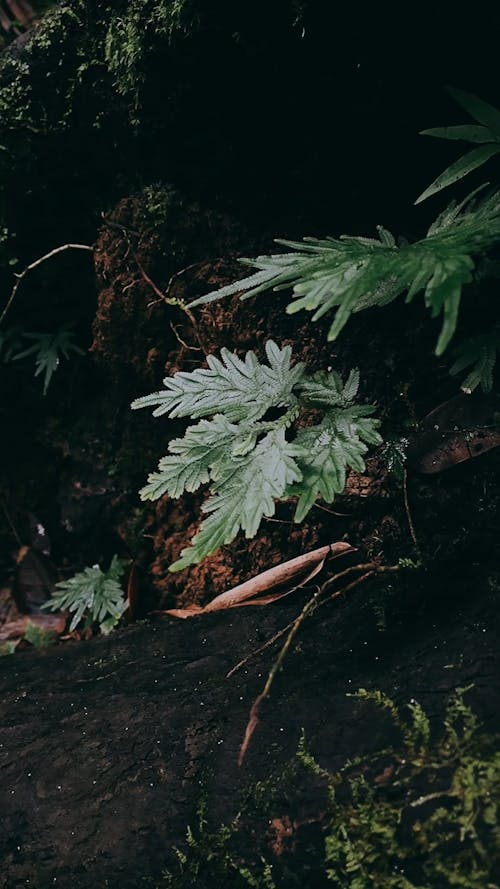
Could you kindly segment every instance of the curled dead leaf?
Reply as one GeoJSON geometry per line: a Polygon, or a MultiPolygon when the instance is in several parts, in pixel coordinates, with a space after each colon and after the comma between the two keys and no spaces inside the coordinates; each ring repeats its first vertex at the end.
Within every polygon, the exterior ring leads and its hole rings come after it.
{"type": "Polygon", "coordinates": [[[184,609],[169,609],[160,613],[184,619],[203,613],[211,612],[239,606],[266,605],[276,601],[301,586],[311,581],[322,569],[327,560],[356,552],[356,549],[346,542],[340,541],[301,555],[271,568],[219,595],[205,606],[191,605],[184,609]],[[279,587],[284,587],[295,581],[294,587],[265,596],[260,594],[279,587]]]}
{"type": "Polygon", "coordinates": [[[10,621],[4,624],[0,628],[0,641],[11,639],[18,637],[23,637],[29,624],[35,625],[47,633],[51,632],[59,635],[64,632],[66,624],[66,618],[64,614],[33,614],[24,616],[15,620],[10,621]]]}
{"type": "Polygon", "coordinates": [[[469,395],[462,393],[441,404],[428,414],[421,423],[419,431],[408,448],[407,459],[409,468],[424,474],[435,474],[480,455],[500,445],[500,426],[498,420],[500,405],[498,395],[475,392],[469,395]]]}

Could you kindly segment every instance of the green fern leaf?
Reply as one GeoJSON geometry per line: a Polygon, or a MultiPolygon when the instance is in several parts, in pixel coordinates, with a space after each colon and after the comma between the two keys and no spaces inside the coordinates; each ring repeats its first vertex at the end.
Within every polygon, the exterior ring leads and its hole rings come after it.
{"type": "Polygon", "coordinates": [[[35,377],[43,373],[44,379],[43,393],[45,396],[53,376],[60,364],[61,353],[67,359],[71,352],[82,355],[84,351],[73,342],[73,334],[70,325],[61,328],[53,334],[23,332],[21,336],[34,341],[33,345],[11,355],[9,360],[16,361],[31,355],[35,356],[35,377]]]}
{"type": "Polygon", "coordinates": [[[198,369],[191,373],[180,372],[164,380],[165,390],[135,400],[132,404],[133,409],[159,405],[153,412],[154,417],[168,414],[172,417],[189,416],[195,418],[211,415],[216,411],[224,414],[228,420],[235,421],[244,418],[256,419],[264,415],[269,406],[288,403],[293,386],[300,378],[303,372],[303,365],[297,364],[292,370],[290,366],[291,350],[289,346],[281,350],[270,340],[265,347],[270,367],[260,365],[253,351],[248,352],[244,361],[226,349],[221,350],[222,361],[211,355],[207,356],[208,369],[198,369]]]}
{"type": "Polygon", "coordinates": [[[494,155],[500,153],[500,144],[494,144],[488,143],[472,150],[461,157],[447,168],[424,190],[415,201],[415,206],[447,187],[455,183],[471,172],[484,164],[494,155]]]}
{"type": "MultiPolygon", "coordinates": [[[[455,331],[463,287],[472,281],[475,258],[500,241],[500,192],[495,192],[480,200],[476,199],[482,185],[459,203],[452,203],[431,225],[425,238],[413,244],[396,245],[392,235],[379,227],[379,240],[344,236],[319,240],[306,237],[303,242],[277,241],[295,252],[266,256],[244,261],[270,273],[265,282],[254,288],[254,276],[238,281],[239,290],[249,295],[268,289],[292,288],[292,298],[286,310],[293,313],[303,309],[313,312],[313,320],[317,320],[332,310],[335,314],[327,336],[334,341],[353,313],[374,306],[384,306],[406,291],[408,302],[423,290],[425,302],[434,317],[442,316],[442,327],[436,346],[436,353],[441,354],[445,350],[455,331]]],[[[190,307],[211,301],[226,293],[224,288],[191,302],[190,307]]]]}
{"type": "Polygon", "coordinates": [[[497,138],[491,130],[485,126],[475,125],[459,125],[455,126],[450,126],[430,128],[420,131],[420,135],[428,135],[448,140],[459,141],[468,141],[474,143],[485,143],[493,141],[497,138]]]}
{"type": "Polygon", "coordinates": [[[483,125],[493,132],[496,137],[500,138],[500,112],[493,106],[470,92],[451,87],[448,87],[448,92],[478,123],[483,125]]]}
{"type": "Polygon", "coordinates": [[[457,358],[450,370],[451,375],[456,375],[468,367],[473,366],[461,384],[462,391],[470,393],[480,385],[484,392],[491,391],[493,384],[493,372],[496,362],[497,354],[500,350],[500,333],[498,330],[491,333],[471,338],[459,346],[456,351],[457,358]]]}
{"type": "Polygon", "coordinates": [[[335,371],[323,372],[317,372],[301,380],[298,385],[298,390],[301,401],[313,407],[331,408],[344,406],[352,402],[358,392],[359,384],[359,372],[357,369],[350,372],[347,382],[343,383],[339,375],[335,371]]]}
{"type": "Polygon", "coordinates": [[[158,471],[149,475],[147,485],[140,490],[141,500],[155,500],[167,493],[173,498],[179,498],[184,491],[193,492],[210,480],[210,466],[221,461],[230,448],[235,453],[236,443],[241,437],[241,429],[227,420],[223,415],[216,415],[212,421],[201,420],[196,426],[190,426],[182,439],[175,439],[168,444],[170,453],[160,460],[158,471]]]}
{"type": "Polygon", "coordinates": [[[286,494],[290,497],[298,496],[299,498],[294,518],[295,522],[299,522],[303,520],[318,498],[322,498],[325,502],[330,503],[334,500],[335,495],[341,493],[345,486],[347,460],[342,447],[338,441],[334,430],[330,430],[327,423],[320,426],[299,431],[296,442],[302,447],[308,456],[303,462],[302,471],[302,479],[288,489],[286,494]]]}
{"type": "Polygon", "coordinates": [[[215,414],[211,420],[202,419],[169,445],[169,451],[140,493],[143,500],[154,500],[165,494],[174,497],[209,484],[210,496],[202,508],[205,516],[198,533],[169,570],[178,571],[198,562],[243,531],[247,537],[254,537],[262,518],[274,515],[276,500],[291,496],[301,497],[296,520],[305,515],[319,496],[330,502],[343,488],[347,466],[362,470],[367,444],[380,444],[376,420],[370,418],[373,407],[353,404],[359,386],[359,372],[353,369],[345,382],[334,371],[306,374],[303,364],[291,365],[291,348],[280,349],[273,341],[266,343],[267,364],[260,364],[252,351],[242,360],[226,350],[221,351],[223,362],[210,355],[208,370],[179,373],[164,381],[166,392],[135,400],[133,407],[155,406],[154,413],[184,414],[190,409],[195,417],[210,411],[215,414]],[[290,428],[303,412],[313,407],[324,415],[321,425],[295,430],[290,428]],[[277,419],[267,420],[264,415],[270,407],[277,409],[277,419]],[[201,380],[209,381],[202,389],[201,380]],[[292,439],[286,439],[289,429],[292,439]]]}
{"type": "Polygon", "coordinates": [[[432,128],[421,131],[421,135],[429,135],[450,140],[462,140],[482,144],[461,157],[440,174],[434,181],[416,200],[414,204],[419,204],[426,199],[458,181],[488,161],[491,157],[500,152],[500,112],[488,103],[474,95],[462,90],[449,88],[449,93],[474,119],[479,125],[463,125],[432,128]]]}
{"type": "Polygon", "coordinates": [[[181,552],[181,557],[170,567],[170,571],[179,571],[192,564],[197,563],[222,545],[231,542],[241,529],[248,539],[254,537],[263,517],[273,516],[275,511],[275,499],[283,498],[286,488],[302,477],[295,459],[298,453],[297,447],[286,442],[284,429],[278,429],[267,434],[251,453],[226,463],[218,472],[213,496],[204,504],[203,511],[209,515],[192,541],[192,545],[181,552]]]}
{"type": "Polygon", "coordinates": [[[54,611],[61,610],[69,610],[73,615],[69,628],[72,632],[84,617],[102,624],[106,621],[105,630],[109,632],[110,626],[110,618],[113,624],[117,622],[127,607],[127,603],[123,595],[123,591],[119,582],[128,563],[115,555],[107,572],[103,572],[98,565],[87,567],[81,572],[69,579],[55,585],[58,590],[43,607],[54,611]]]}

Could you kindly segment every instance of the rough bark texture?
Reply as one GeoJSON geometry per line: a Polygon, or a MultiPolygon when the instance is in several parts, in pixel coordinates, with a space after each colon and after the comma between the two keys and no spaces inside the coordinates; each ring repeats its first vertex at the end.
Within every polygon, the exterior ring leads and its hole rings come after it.
{"type": "MultiPolygon", "coordinates": [[[[291,655],[266,707],[242,769],[238,769],[237,758],[250,704],[262,685],[272,654],[260,655],[228,681],[225,673],[295,615],[299,602],[259,609],[239,609],[181,622],[168,618],[128,627],[111,637],[6,659],[1,664],[0,758],[3,795],[1,827],[2,886],[71,887],[111,886],[136,887],[146,875],[155,879],[172,859],[172,846],[184,843],[187,825],[196,823],[196,809],[202,796],[206,799],[209,818],[216,824],[234,816],[239,792],[294,757],[301,728],[305,729],[314,753],[327,768],[338,768],[350,755],[368,753],[391,739],[387,721],[369,706],[345,695],[361,686],[383,689],[402,704],[415,697],[438,719],[450,690],[474,682],[470,699],[487,732],[498,728],[500,689],[498,608],[476,570],[465,573],[458,564],[444,576],[429,575],[424,587],[401,581],[388,613],[385,633],[377,629],[371,609],[382,588],[359,591],[353,599],[324,609],[304,627],[299,650],[291,655]]],[[[322,806],[311,784],[309,810],[322,806]]],[[[267,823],[253,824],[257,835],[265,838],[267,823]]],[[[277,815],[294,817],[294,811],[278,811],[277,815]]]]}

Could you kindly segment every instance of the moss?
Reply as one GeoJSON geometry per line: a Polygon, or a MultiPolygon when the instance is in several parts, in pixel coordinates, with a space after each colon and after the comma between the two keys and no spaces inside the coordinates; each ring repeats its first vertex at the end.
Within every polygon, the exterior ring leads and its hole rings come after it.
{"type": "Polygon", "coordinates": [[[50,10],[38,24],[29,32],[21,46],[13,44],[0,61],[0,108],[2,119],[2,129],[6,131],[28,130],[34,133],[45,133],[63,124],[67,117],[69,107],[68,98],[71,88],[72,77],[70,73],[78,69],[78,58],[84,50],[79,46],[78,32],[83,35],[83,20],[70,8],[66,6],[50,10]]]}
{"type": "Polygon", "coordinates": [[[193,0],[173,0],[169,2],[162,0],[152,3],[147,0],[133,0],[122,13],[111,17],[104,37],[104,59],[117,92],[130,100],[131,115],[133,123],[138,123],[140,114],[140,88],[146,79],[147,60],[153,44],[164,39],[168,45],[175,36],[185,36],[194,31],[200,22],[200,15],[193,0]]]}
{"type": "Polygon", "coordinates": [[[235,854],[231,847],[232,842],[240,829],[240,820],[238,814],[229,825],[221,825],[215,830],[209,829],[205,814],[205,801],[201,801],[198,810],[198,823],[196,829],[187,828],[186,834],[185,851],[175,847],[176,864],[170,869],[164,871],[162,881],[158,889],[185,889],[195,886],[199,889],[210,889],[215,886],[225,889],[244,889],[249,886],[259,889],[276,889],[272,874],[272,866],[262,859],[257,867],[248,868],[235,854]]]}
{"type": "Polygon", "coordinates": [[[403,718],[393,701],[380,693],[359,692],[359,697],[385,709],[401,732],[402,747],[378,752],[368,759],[351,762],[334,775],[324,772],[302,743],[299,755],[305,765],[326,780],[330,797],[329,825],[325,830],[325,863],[328,880],[340,889],[363,889],[367,886],[383,889],[447,889],[451,887],[477,889],[497,885],[500,863],[500,832],[497,827],[500,804],[500,756],[492,736],[478,734],[478,719],[464,702],[464,689],[460,689],[449,699],[440,735],[432,741],[429,718],[416,702],[409,703],[409,718],[403,718]]]}
{"type": "Polygon", "coordinates": [[[2,87],[0,91],[0,113],[6,125],[10,127],[29,125],[32,115],[31,87],[30,78],[30,69],[27,62],[6,55],[0,66],[0,76],[2,80],[2,87]]]}
{"type": "Polygon", "coordinates": [[[332,886],[341,889],[400,889],[481,889],[498,887],[500,864],[500,831],[497,824],[500,806],[500,753],[496,750],[498,738],[480,732],[479,720],[463,700],[466,689],[459,689],[448,701],[440,729],[432,733],[429,717],[417,702],[411,701],[405,714],[383,692],[357,692],[363,707],[372,706],[385,710],[401,736],[400,744],[348,762],[335,774],[322,767],[301,738],[297,756],[264,782],[256,783],[240,801],[242,811],[228,824],[209,830],[204,804],[200,809],[197,830],[188,829],[183,850],[176,850],[177,863],[164,874],[163,888],[182,889],[192,886],[253,886],[265,889],[284,889],[294,885],[332,886]],[[303,813],[307,797],[316,801],[316,814],[303,813]]]}

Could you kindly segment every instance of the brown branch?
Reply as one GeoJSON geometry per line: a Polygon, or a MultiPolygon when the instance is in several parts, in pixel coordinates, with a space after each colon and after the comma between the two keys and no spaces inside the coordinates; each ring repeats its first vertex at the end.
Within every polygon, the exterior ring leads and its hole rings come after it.
{"type": "MultiPolygon", "coordinates": [[[[257,656],[262,653],[270,647],[289,630],[290,630],[294,622],[292,621],[276,633],[262,645],[240,661],[226,674],[226,678],[229,678],[237,672],[249,662],[252,658],[257,656]]],[[[319,586],[318,591],[319,593],[319,586]]]]}
{"type": "MultiPolygon", "coordinates": [[[[146,272],[142,266],[137,256],[133,254],[137,266],[144,280],[151,288],[158,298],[158,301],[162,301],[171,306],[177,307],[183,311],[191,323],[200,346],[200,350],[206,355],[207,351],[202,341],[197,322],[192,312],[183,299],[168,295],[171,287],[175,279],[186,272],[191,266],[181,270],[171,277],[165,293],[161,290],[146,272]]],[[[178,335],[174,332],[177,338],[180,342],[178,335]]],[[[192,265],[199,265],[198,262],[192,265]]]]}
{"type": "Polygon", "coordinates": [[[107,227],[114,228],[122,232],[122,234],[126,236],[131,235],[135,237],[140,238],[141,236],[140,232],[130,229],[123,225],[114,221],[109,219],[102,211],[101,216],[107,227]]]}
{"type": "Polygon", "coordinates": [[[198,347],[190,345],[181,337],[175,325],[170,321],[170,326],[177,340],[186,350],[191,351],[204,351],[198,345],[198,347]]]}
{"type": "Polygon", "coordinates": [[[411,537],[416,551],[420,556],[420,549],[414,526],[410,509],[408,493],[408,486],[407,482],[408,478],[408,474],[405,467],[403,474],[403,494],[405,510],[409,528],[411,537]]]}
{"type": "Polygon", "coordinates": [[[47,260],[56,255],[67,250],[72,249],[83,250],[93,252],[94,248],[87,245],[68,243],[52,250],[30,264],[20,273],[15,273],[16,280],[11,292],[10,296],[0,316],[0,325],[1,325],[9,310],[14,300],[21,283],[28,273],[39,266],[47,260]]]}
{"type": "Polygon", "coordinates": [[[263,702],[268,696],[275,677],[281,666],[294,638],[300,627],[306,618],[315,608],[318,592],[310,599],[309,599],[296,619],[292,623],[290,630],[277,658],[269,672],[266,682],[262,691],[254,701],[250,710],[249,717],[239,755],[238,764],[241,765],[247,751],[250,741],[259,721],[259,715],[260,707],[263,702]]]}

